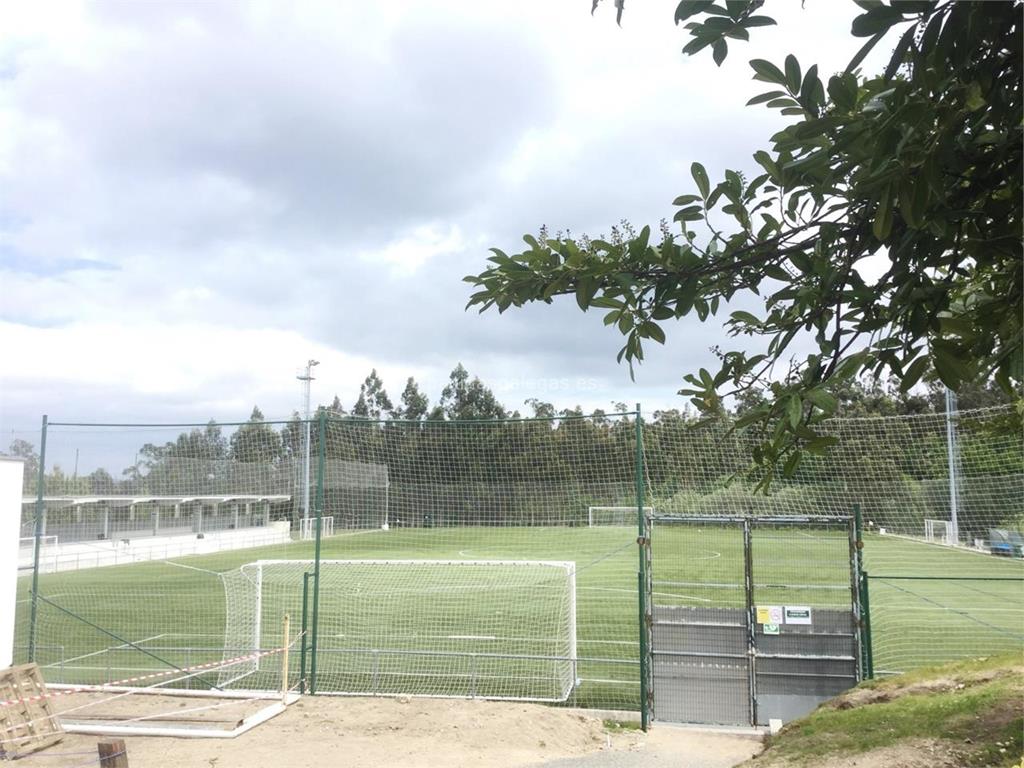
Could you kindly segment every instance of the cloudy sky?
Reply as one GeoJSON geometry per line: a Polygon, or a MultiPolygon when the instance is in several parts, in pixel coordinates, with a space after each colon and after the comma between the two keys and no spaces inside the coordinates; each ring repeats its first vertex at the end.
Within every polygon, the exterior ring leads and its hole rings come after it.
{"type": "Polygon", "coordinates": [[[856,7],[827,0],[777,0],[767,6],[781,26],[757,30],[753,44],[733,46],[724,68],[679,54],[687,34],[672,24],[673,2],[629,2],[621,30],[610,5],[591,17],[589,0],[424,2],[75,3],[0,3],[0,439],[37,427],[40,416],[85,421],[244,420],[255,403],[270,417],[286,417],[301,404],[296,371],[310,357],[320,360],[313,400],[353,402],[368,371],[376,366],[394,397],[414,375],[434,402],[457,361],[485,380],[514,409],[530,396],[590,408],[640,400],[648,409],[677,406],[682,373],[713,362],[707,348],[724,338],[718,325],[687,321],[670,329],[669,345],[651,351],[634,384],[614,359],[622,338],[569,301],[499,315],[463,311],[470,288],[460,278],[483,267],[491,245],[516,250],[522,234],[540,227],[599,234],[624,217],[640,225],[672,216],[671,198],[690,190],[689,163],[701,159],[715,178],[725,168],[751,168],[750,157],[781,123],[769,111],[742,105],[765,86],[750,80],[749,58],[781,59],[790,52],[827,74],[842,67],[859,45],[847,32],[856,7]]]}

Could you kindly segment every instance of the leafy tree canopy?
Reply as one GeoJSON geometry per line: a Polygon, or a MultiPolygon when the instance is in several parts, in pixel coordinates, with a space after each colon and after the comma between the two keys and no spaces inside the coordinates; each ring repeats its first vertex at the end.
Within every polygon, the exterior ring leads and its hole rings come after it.
{"type": "Polygon", "coordinates": [[[400,418],[407,420],[416,421],[424,419],[428,415],[429,403],[427,396],[423,394],[413,377],[408,377],[406,385],[401,396],[401,402],[403,406],[400,412],[400,418]]]}
{"type": "Polygon", "coordinates": [[[382,381],[374,368],[360,386],[360,395],[353,407],[352,414],[357,417],[371,419],[379,419],[392,416],[394,412],[394,407],[390,398],[386,391],[382,381]]]}
{"type": "MultiPolygon", "coordinates": [[[[1021,2],[938,2],[855,0],[861,11],[850,32],[865,42],[843,71],[826,78],[791,55],[779,62],[750,60],[754,78],[771,89],[749,101],[794,119],[752,157],[762,172],[752,179],[733,169],[714,182],[699,161],[690,167],[694,188],[675,199],[678,233],[664,225],[658,237],[650,228],[614,230],[611,238],[524,237],[528,249],[511,255],[494,248],[489,267],[465,279],[476,288],[467,305],[500,310],[572,294],[582,310],[596,309],[626,337],[618,360],[641,362],[646,341],[665,342],[664,322],[695,315],[703,322],[723,311],[729,301],[744,295],[760,304],[758,312],[733,311],[724,322],[732,336],[761,339],[718,352],[719,368],[686,374],[684,393],[703,413],[720,413],[722,398],[766,387],[766,395],[736,421],[763,432],[758,458],[769,480],[778,467],[793,473],[804,451],[819,452],[829,447],[814,427],[840,407],[836,393],[861,375],[894,376],[905,393],[931,368],[950,389],[994,379],[1004,392],[1018,397],[1024,368],[1022,344],[1022,199],[1021,2]],[[883,73],[864,74],[859,65],[879,45],[893,51],[883,73]],[[877,280],[867,281],[859,272],[866,260],[882,258],[888,266],[877,280]],[[796,347],[813,350],[796,359],[796,347]]],[[[708,49],[718,65],[726,59],[730,43],[748,39],[751,29],[776,23],[760,11],[764,1],[683,0],[674,15],[691,35],[683,53],[691,55],[708,49]]]]}
{"type": "Polygon", "coordinates": [[[476,377],[470,378],[469,373],[460,362],[451,373],[448,384],[443,389],[440,400],[440,406],[445,417],[450,420],[504,419],[507,413],[492,391],[476,377]]]}

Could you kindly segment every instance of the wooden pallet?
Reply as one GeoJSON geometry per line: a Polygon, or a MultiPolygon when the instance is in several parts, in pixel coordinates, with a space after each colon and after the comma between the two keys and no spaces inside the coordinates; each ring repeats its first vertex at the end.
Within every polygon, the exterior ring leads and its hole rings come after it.
{"type": "Polygon", "coordinates": [[[0,670],[0,757],[11,759],[21,757],[59,742],[65,736],[60,720],[53,713],[42,676],[37,665],[32,663],[0,670]]]}

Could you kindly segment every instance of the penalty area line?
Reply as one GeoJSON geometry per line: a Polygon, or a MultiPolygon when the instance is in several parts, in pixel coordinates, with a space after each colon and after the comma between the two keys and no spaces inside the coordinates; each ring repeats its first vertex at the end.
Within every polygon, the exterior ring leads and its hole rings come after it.
{"type": "MultiPolygon", "coordinates": [[[[45,665],[44,668],[58,667],[64,665],[112,651],[130,649],[133,644],[123,643],[117,646],[109,647],[93,652],[85,654],[79,656],[45,665]]],[[[147,642],[165,637],[167,633],[163,633],[133,642],[134,645],[140,645],[147,642]]]]}

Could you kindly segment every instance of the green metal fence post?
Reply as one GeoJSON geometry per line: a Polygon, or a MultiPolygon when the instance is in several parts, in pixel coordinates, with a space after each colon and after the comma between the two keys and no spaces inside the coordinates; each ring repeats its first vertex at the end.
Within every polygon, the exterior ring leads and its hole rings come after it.
{"type": "Polygon", "coordinates": [[[872,638],[871,629],[869,575],[867,571],[861,571],[861,603],[863,611],[862,630],[862,645],[864,660],[864,676],[868,679],[874,679],[872,638]]]}
{"type": "Polygon", "coordinates": [[[312,630],[310,658],[310,678],[309,691],[315,695],[317,680],[318,620],[320,579],[322,518],[324,499],[325,448],[326,442],[326,414],[322,409],[318,416],[319,425],[318,466],[318,472],[315,505],[316,522],[315,532],[314,579],[313,589],[312,630]]]}
{"type": "Polygon", "coordinates": [[[28,644],[28,662],[36,662],[36,649],[38,606],[38,587],[41,549],[42,528],[45,512],[44,494],[45,488],[46,445],[48,424],[48,416],[43,414],[42,419],[35,516],[34,535],[34,550],[31,595],[30,622],[28,644]]]}
{"type": "Polygon", "coordinates": [[[857,622],[857,669],[861,680],[865,678],[867,665],[866,661],[867,653],[864,643],[865,632],[864,627],[865,623],[862,580],[863,564],[863,527],[861,510],[859,504],[853,504],[852,537],[850,544],[851,591],[854,602],[855,618],[857,622]]]}
{"type": "Polygon", "coordinates": [[[307,657],[308,637],[307,633],[308,627],[308,603],[310,572],[303,572],[302,600],[300,642],[300,692],[305,693],[307,689],[306,665],[307,657]]]}
{"type": "Polygon", "coordinates": [[[649,547],[648,528],[645,513],[645,494],[642,415],[640,403],[637,403],[635,421],[636,444],[635,449],[635,487],[637,502],[639,558],[638,584],[639,640],[640,664],[640,694],[641,726],[644,731],[648,731],[650,714],[649,689],[649,628],[647,612],[647,562],[649,547]]]}

